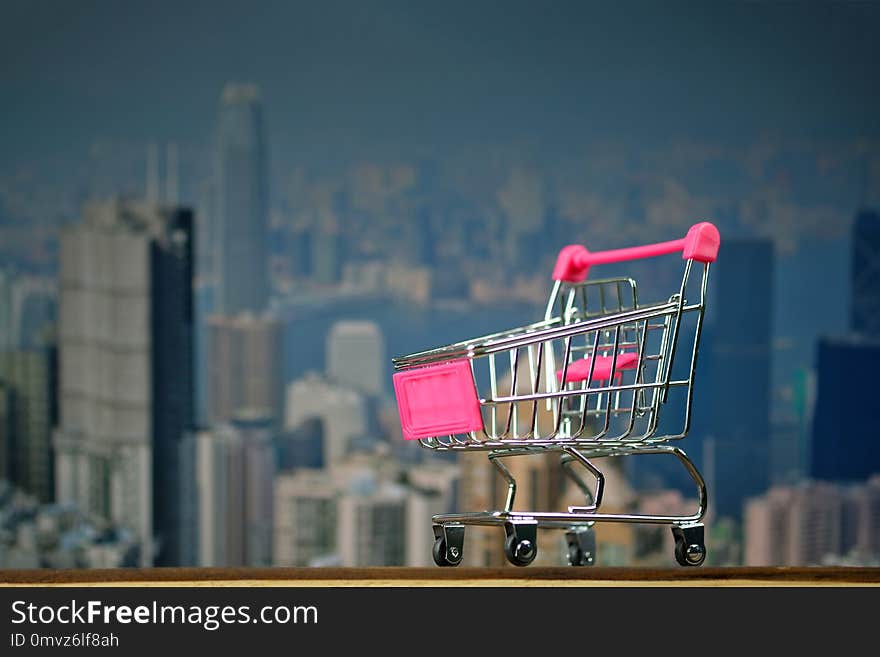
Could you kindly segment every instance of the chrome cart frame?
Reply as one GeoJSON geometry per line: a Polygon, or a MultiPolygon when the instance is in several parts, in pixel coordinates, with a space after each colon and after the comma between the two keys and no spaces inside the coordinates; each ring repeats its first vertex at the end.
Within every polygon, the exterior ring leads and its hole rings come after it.
{"type": "Polygon", "coordinates": [[[710,265],[716,258],[720,240],[716,227],[706,222],[694,225],[683,239],[640,247],[593,253],[578,245],[563,248],[553,273],[554,281],[542,322],[393,359],[395,390],[405,439],[417,440],[425,448],[443,451],[483,450],[508,486],[503,508],[489,511],[434,515],[434,562],[445,567],[462,562],[465,525],[496,525],[505,528],[504,553],[513,565],[526,566],[537,557],[537,527],[565,529],[569,564],[593,565],[595,553],[594,522],[670,524],[675,540],[675,559],[683,566],[699,566],[706,558],[703,521],[709,499],[702,475],[681,448],[667,443],[685,438],[690,428],[694,382],[710,265]],[[606,477],[592,459],[647,454],[672,454],[682,463],[696,484],[699,504],[692,514],[684,516],[601,512],[606,477]],[[585,496],[585,504],[569,506],[566,511],[515,511],[516,482],[502,458],[558,452],[565,474],[585,496]],[[685,266],[679,289],[663,303],[639,304],[636,281],[628,277],[587,281],[589,266],[673,253],[681,251],[685,266]],[[578,465],[596,480],[590,487],[577,469],[578,465]],[[681,373],[673,366],[685,355],[687,368],[681,373]],[[681,423],[670,428],[668,419],[681,423]]]}

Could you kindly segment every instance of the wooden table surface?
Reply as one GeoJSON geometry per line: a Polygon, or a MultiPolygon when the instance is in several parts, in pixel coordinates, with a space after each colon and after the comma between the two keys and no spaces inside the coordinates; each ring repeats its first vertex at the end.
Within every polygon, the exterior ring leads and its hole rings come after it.
{"type": "Polygon", "coordinates": [[[839,567],[813,567],[809,568],[775,567],[673,568],[668,569],[587,567],[581,568],[512,567],[494,568],[177,568],[62,570],[0,570],[0,586],[209,586],[359,587],[474,586],[490,587],[513,586],[846,586],[880,586],[880,568],[839,567]]]}

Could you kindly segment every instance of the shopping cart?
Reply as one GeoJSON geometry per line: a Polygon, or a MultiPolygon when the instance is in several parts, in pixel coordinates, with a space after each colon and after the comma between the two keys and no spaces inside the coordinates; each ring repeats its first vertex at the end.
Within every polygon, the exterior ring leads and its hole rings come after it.
{"type": "Polygon", "coordinates": [[[721,240],[715,225],[705,222],[693,225],[683,239],[649,245],[594,253],[579,245],[566,246],[560,251],[552,276],[554,282],[542,322],[393,359],[395,371],[393,378],[403,436],[433,450],[450,451],[482,450],[507,483],[506,501],[500,510],[434,515],[434,562],[443,567],[462,563],[465,525],[496,525],[505,529],[504,553],[512,564],[525,567],[537,557],[537,527],[565,529],[569,564],[593,565],[596,541],[592,529],[595,521],[670,524],[675,540],[675,559],[683,566],[700,566],[706,557],[702,520],[707,508],[707,490],[702,476],[683,450],[669,443],[686,436],[690,423],[694,379],[710,263],[715,261],[721,240]],[[600,512],[606,478],[590,459],[644,454],[665,454],[677,456],[697,485],[699,502],[696,512],[687,516],[600,512]],[[516,481],[501,459],[512,456],[542,454],[561,452],[561,467],[584,495],[587,503],[558,511],[514,511],[516,481]],[[664,302],[645,305],[638,302],[636,281],[629,277],[587,281],[591,266],[675,253],[681,251],[685,269],[678,290],[664,302]],[[580,464],[597,482],[591,488],[575,467],[580,464]]]}

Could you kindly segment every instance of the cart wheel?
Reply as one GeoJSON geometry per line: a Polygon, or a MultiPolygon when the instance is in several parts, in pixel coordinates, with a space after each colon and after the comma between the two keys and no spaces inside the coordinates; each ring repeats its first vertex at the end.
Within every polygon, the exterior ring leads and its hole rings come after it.
{"type": "Polygon", "coordinates": [[[676,541],[675,550],[675,558],[679,565],[687,567],[692,567],[699,566],[705,561],[706,555],[706,549],[704,545],[694,543],[686,546],[683,541],[676,541]]]}
{"type": "Polygon", "coordinates": [[[533,540],[526,538],[518,538],[515,534],[511,534],[506,537],[504,548],[505,554],[510,563],[517,566],[526,566],[533,562],[537,554],[537,543],[533,540]]]}
{"type": "Polygon", "coordinates": [[[576,544],[569,544],[568,547],[568,553],[567,551],[569,565],[575,566],[579,566],[583,565],[583,552],[580,547],[576,544]]]}
{"type": "Polygon", "coordinates": [[[672,529],[675,541],[675,548],[674,550],[675,558],[678,564],[685,567],[694,567],[699,566],[704,563],[707,553],[703,537],[703,525],[695,525],[687,527],[679,527],[673,526],[672,529]]]}
{"type": "Polygon", "coordinates": [[[596,544],[594,532],[591,527],[585,529],[566,531],[567,553],[569,566],[592,566],[595,560],[596,544]]]}
{"type": "Polygon", "coordinates": [[[437,525],[434,527],[435,541],[432,550],[433,559],[436,565],[443,567],[448,567],[457,566],[461,563],[463,555],[464,526],[447,526],[437,525]]]}

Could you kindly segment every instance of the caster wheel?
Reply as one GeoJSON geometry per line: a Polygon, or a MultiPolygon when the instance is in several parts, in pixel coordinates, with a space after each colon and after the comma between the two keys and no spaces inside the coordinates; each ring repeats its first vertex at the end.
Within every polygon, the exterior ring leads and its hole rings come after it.
{"type": "Polygon", "coordinates": [[[675,550],[675,558],[679,565],[687,567],[692,567],[699,566],[705,561],[706,555],[706,549],[704,545],[694,543],[687,545],[682,541],[676,541],[675,550]]]}
{"type": "Polygon", "coordinates": [[[685,567],[694,567],[702,565],[705,561],[707,552],[703,538],[703,525],[694,525],[683,527],[673,527],[673,533],[675,540],[675,548],[674,550],[675,558],[678,564],[685,567]]]}
{"type": "Polygon", "coordinates": [[[537,543],[533,540],[526,538],[518,538],[515,534],[507,535],[504,548],[505,554],[510,563],[517,566],[526,566],[533,562],[537,554],[537,543]]]}
{"type": "Polygon", "coordinates": [[[577,531],[570,531],[566,533],[568,563],[572,566],[591,566],[594,564],[596,547],[595,535],[592,529],[577,531]]]}
{"type": "Polygon", "coordinates": [[[567,554],[568,556],[568,561],[569,565],[574,566],[580,566],[585,565],[584,560],[584,554],[580,547],[576,545],[569,545],[567,554]]]}
{"type": "Polygon", "coordinates": [[[463,540],[464,538],[463,527],[452,527],[446,528],[440,527],[435,530],[435,541],[432,550],[432,554],[435,564],[441,567],[450,567],[457,566],[461,563],[463,555],[463,540]]]}

